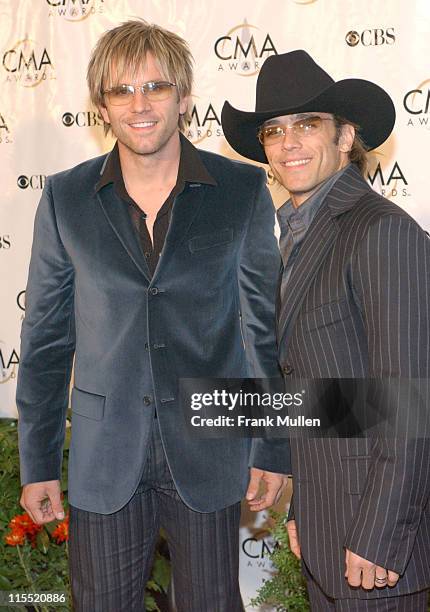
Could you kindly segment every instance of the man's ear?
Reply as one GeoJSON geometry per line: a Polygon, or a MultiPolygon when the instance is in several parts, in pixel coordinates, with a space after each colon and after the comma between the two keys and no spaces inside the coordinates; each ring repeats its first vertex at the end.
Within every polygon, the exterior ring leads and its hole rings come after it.
{"type": "Polygon", "coordinates": [[[181,115],[185,114],[188,109],[190,102],[191,96],[185,96],[181,98],[179,98],[179,111],[180,115],[181,115]]]}
{"type": "Polygon", "coordinates": [[[339,150],[342,152],[346,153],[350,151],[352,147],[354,141],[355,135],[355,129],[352,125],[348,124],[343,124],[341,127],[341,131],[338,142],[339,150]]]}
{"type": "Polygon", "coordinates": [[[98,109],[103,119],[106,124],[110,124],[110,121],[107,110],[105,106],[99,106],[98,109]]]}

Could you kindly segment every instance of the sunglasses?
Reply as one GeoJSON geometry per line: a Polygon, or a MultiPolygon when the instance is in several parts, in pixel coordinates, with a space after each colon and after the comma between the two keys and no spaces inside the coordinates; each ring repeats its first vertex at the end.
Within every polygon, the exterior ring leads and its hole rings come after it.
{"type": "Polygon", "coordinates": [[[173,89],[176,85],[166,81],[152,81],[139,85],[121,84],[102,91],[111,105],[125,105],[131,102],[136,92],[139,91],[151,102],[158,102],[168,99],[171,95],[173,89]]]}
{"type": "Polygon", "coordinates": [[[262,126],[259,130],[257,135],[260,142],[263,146],[269,146],[281,140],[286,135],[288,130],[291,130],[294,135],[299,139],[317,134],[321,129],[323,124],[322,122],[326,120],[333,120],[333,118],[323,118],[319,116],[310,116],[299,119],[291,124],[285,125],[276,124],[272,125],[262,126]]]}

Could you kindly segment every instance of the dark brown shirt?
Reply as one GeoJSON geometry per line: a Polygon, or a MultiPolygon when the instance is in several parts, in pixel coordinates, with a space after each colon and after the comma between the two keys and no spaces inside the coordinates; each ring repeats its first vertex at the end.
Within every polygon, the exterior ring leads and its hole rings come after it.
{"type": "Polygon", "coordinates": [[[180,133],[181,150],[180,159],[176,184],[159,210],[153,228],[153,244],[146,223],[146,214],[129,195],[124,184],[120,161],[118,146],[117,142],[107,158],[99,181],[96,187],[96,192],[112,182],[117,195],[127,208],[140,239],[141,248],[147,262],[149,273],[153,276],[164,245],[171,218],[174,203],[176,196],[183,192],[186,187],[186,183],[196,183],[217,184],[201,160],[197,149],[180,133]]]}

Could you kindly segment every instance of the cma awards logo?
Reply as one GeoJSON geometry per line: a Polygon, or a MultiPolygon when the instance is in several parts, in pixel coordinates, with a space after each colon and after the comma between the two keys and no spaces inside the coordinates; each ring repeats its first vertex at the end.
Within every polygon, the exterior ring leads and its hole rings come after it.
{"type": "Polygon", "coordinates": [[[34,87],[47,80],[56,78],[50,54],[47,49],[27,37],[16,42],[14,46],[4,52],[2,59],[2,67],[6,74],[6,82],[16,82],[25,87],[34,87]]]}
{"type": "Polygon", "coordinates": [[[377,166],[368,172],[367,177],[370,184],[386,198],[389,199],[397,197],[408,197],[411,195],[408,188],[408,181],[397,160],[391,167],[386,168],[382,168],[380,162],[378,162],[377,166]]]}
{"type": "Polygon", "coordinates": [[[205,106],[199,103],[194,103],[190,113],[190,119],[187,123],[184,130],[184,135],[194,144],[200,143],[207,138],[218,137],[223,135],[219,116],[211,102],[205,106]]]}
{"type": "Polygon", "coordinates": [[[20,175],[17,180],[17,186],[23,190],[27,189],[38,190],[43,190],[46,180],[46,175],[38,174],[39,175],[34,174],[29,176],[25,175],[20,175]]]}
{"type": "Polygon", "coordinates": [[[81,21],[93,14],[98,13],[104,13],[104,0],[46,0],[47,4],[49,7],[49,16],[59,16],[69,21],[81,21]]]}
{"type": "Polygon", "coordinates": [[[4,117],[0,112],[0,144],[8,144],[13,142],[12,139],[10,130],[9,126],[4,117]]]}
{"type": "Polygon", "coordinates": [[[242,541],[242,551],[247,559],[247,567],[254,567],[265,568],[268,561],[271,564],[269,557],[277,547],[277,545],[273,539],[267,531],[260,531],[242,541]]]}
{"type": "Polygon", "coordinates": [[[17,367],[19,364],[19,357],[17,352],[14,348],[12,349],[6,347],[4,342],[0,340],[0,384],[4,384],[8,382],[12,379],[16,378],[17,371],[17,367]]]}
{"type": "Polygon", "coordinates": [[[347,33],[345,39],[348,46],[353,47],[360,45],[367,47],[372,46],[389,45],[393,45],[396,40],[393,27],[384,29],[378,28],[366,29],[361,32],[352,30],[347,33]]]}
{"type": "Polygon", "coordinates": [[[65,112],[62,116],[62,124],[66,127],[70,127],[72,126],[81,128],[86,127],[90,127],[103,126],[104,122],[102,117],[100,113],[95,111],[90,111],[80,111],[75,113],[69,112],[65,112]]]}
{"type": "Polygon", "coordinates": [[[264,60],[271,54],[277,54],[277,51],[269,33],[264,34],[255,26],[247,23],[245,18],[244,23],[234,27],[228,31],[226,35],[219,37],[214,44],[214,51],[216,56],[220,62],[218,65],[218,71],[231,71],[241,76],[252,76],[258,73],[264,60]]]}
{"type": "Polygon", "coordinates": [[[429,129],[430,91],[430,79],[426,79],[411,90],[406,93],[403,100],[403,104],[405,111],[410,115],[406,126],[415,127],[422,127],[429,129]]]}

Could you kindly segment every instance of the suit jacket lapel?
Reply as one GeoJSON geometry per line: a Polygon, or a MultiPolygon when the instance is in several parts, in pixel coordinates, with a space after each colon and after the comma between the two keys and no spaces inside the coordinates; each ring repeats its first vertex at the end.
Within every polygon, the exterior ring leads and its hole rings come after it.
{"type": "Polygon", "coordinates": [[[287,287],[287,296],[279,311],[278,330],[278,344],[283,354],[285,351],[301,305],[313,280],[328,254],[331,250],[337,236],[339,229],[337,217],[351,209],[354,205],[370,188],[361,176],[357,167],[351,164],[336,182],[326,197],[324,202],[318,211],[307,233],[301,246],[297,261],[293,267],[287,287]]]}
{"type": "Polygon", "coordinates": [[[150,283],[151,281],[151,276],[144,256],[140,245],[138,236],[126,207],[116,194],[113,184],[109,184],[95,194],[100,203],[104,213],[109,223],[125,249],[139,270],[150,283]]]}
{"type": "Polygon", "coordinates": [[[281,306],[282,308],[281,299],[281,286],[284,269],[283,263],[281,258],[280,270],[279,268],[277,288],[275,302],[275,310],[276,332],[276,337],[279,344],[280,336],[280,325],[279,327],[280,320],[281,306]]]}
{"type": "Polygon", "coordinates": [[[172,214],[164,246],[161,254],[160,259],[154,274],[154,278],[158,275],[159,271],[167,265],[173,254],[176,249],[186,237],[191,225],[198,213],[203,202],[203,198],[206,187],[199,183],[186,183],[184,190],[175,199],[173,207],[172,214]]]}
{"type": "Polygon", "coordinates": [[[279,335],[278,342],[280,347],[284,348],[295,322],[300,306],[304,299],[308,289],[336,237],[338,229],[327,206],[323,204],[316,215],[307,233],[301,246],[297,261],[293,268],[288,282],[285,301],[281,306],[279,316],[278,331],[279,335]]]}
{"type": "Polygon", "coordinates": [[[162,266],[166,264],[179,244],[184,240],[193,221],[198,212],[203,201],[205,186],[199,183],[186,184],[184,191],[175,198],[172,215],[161,256],[153,277],[151,276],[139,242],[139,238],[124,204],[117,196],[113,185],[108,185],[96,194],[105,215],[109,223],[121,242],[123,246],[139,270],[149,282],[153,281],[162,266]]]}

